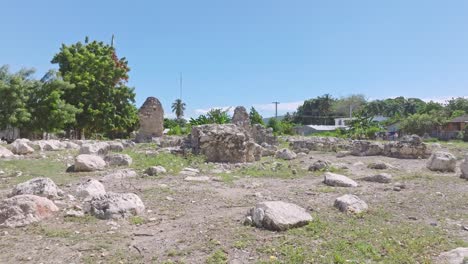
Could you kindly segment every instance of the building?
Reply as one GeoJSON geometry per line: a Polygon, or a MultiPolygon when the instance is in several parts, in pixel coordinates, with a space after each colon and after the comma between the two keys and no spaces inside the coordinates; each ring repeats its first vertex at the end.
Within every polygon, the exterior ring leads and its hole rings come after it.
{"type": "Polygon", "coordinates": [[[439,129],[431,132],[431,137],[435,137],[444,140],[456,139],[460,133],[464,131],[465,127],[467,127],[468,125],[468,115],[465,115],[458,117],[451,120],[446,124],[439,129]]]}

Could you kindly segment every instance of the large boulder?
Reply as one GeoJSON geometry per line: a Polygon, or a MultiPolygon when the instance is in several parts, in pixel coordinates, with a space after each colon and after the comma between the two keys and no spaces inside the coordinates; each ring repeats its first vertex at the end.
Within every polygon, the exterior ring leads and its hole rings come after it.
{"type": "Polygon", "coordinates": [[[64,194],[50,178],[35,178],[28,181],[19,184],[14,187],[12,191],[9,195],[10,197],[18,195],[30,194],[45,197],[50,199],[54,199],[58,198],[64,194]]]}
{"type": "Polygon", "coordinates": [[[464,264],[468,263],[468,248],[466,247],[464,248],[461,247],[454,249],[447,252],[444,252],[439,255],[434,263],[443,264],[464,264]]]}
{"type": "Polygon", "coordinates": [[[148,97],[140,109],[138,114],[140,127],[137,135],[136,136],[136,142],[151,142],[153,137],[160,137],[163,135],[164,127],[164,111],[162,105],[158,99],[154,97],[148,97]]]}
{"type": "Polygon", "coordinates": [[[109,151],[110,150],[110,146],[109,143],[105,142],[98,142],[94,143],[87,143],[82,145],[79,152],[81,154],[99,155],[102,156],[106,155],[109,151]]]}
{"type": "Polygon", "coordinates": [[[111,219],[126,218],[132,216],[139,215],[144,213],[145,207],[143,203],[139,197],[135,194],[131,193],[117,193],[109,192],[103,195],[93,197],[85,203],[85,211],[96,217],[100,219],[111,219]]]}
{"type": "Polygon", "coordinates": [[[31,142],[27,139],[16,139],[11,145],[11,151],[15,154],[20,155],[24,155],[29,154],[34,152],[34,149],[29,145],[30,143],[31,142]]]}
{"type": "Polygon", "coordinates": [[[100,156],[85,154],[80,154],[82,155],[78,155],[75,159],[74,170],[76,172],[89,172],[98,170],[102,170],[106,167],[106,163],[100,156]]]}
{"type": "Polygon", "coordinates": [[[7,158],[15,156],[13,155],[15,154],[6,148],[2,146],[0,146],[0,158],[7,158]]]}
{"type": "Polygon", "coordinates": [[[467,179],[468,181],[468,154],[466,154],[465,157],[464,161],[460,164],[461,176],[461,178],[467,179]]]}
{"type": "Polygon", "coordinates": [[[330,186],[345,187],[357,187],[358,185],[355,181],[343,175],[327,172],[324,175],[324,182],[325,184],[330,186]]]}
{"type": "Polygon", "coordinates": [[[106,194],[105,186],[98,181],[93,179],[88,179],[88,180],[79,184],[76,189],[76,196],[79,198],[90,198],[103,195],[106,194]]]}
{"type": "Polygon", "coordinates": [[[259,124],[253,124],[250,128],[250,134],[255,142],[258,144],[263,145],[261,144],[265,143],[269,145],[278,145],[278,141],[277,137],[273,134],[273,129],[271,128],[266,128],[263,126],[259,124]]]}
{"type": "Polygon", "coordinates": [[[107,165],[112,166],[127,166],[131,165],[133,161],[131,157],[127,154],[117,154],[113,153],[106,156],[105,156],[104,160],[106,161],[107,165]]]}
{"type": "Polygon", "coordinates": [[[435,171],[450,172],[454,172],[456,167],[456,158],[453,154],[446,152],[439,151],[434,153],[433,153],[428,160],[426,164],[426,167],[430,170],[435,171]]]}
{"type": "Polygon", "coordinates": [[[252,162],[260,159],[262,154],[262,147],[254,142],[247,131],[235,125],[231,124],[220,125],[216,124],[210,125],[193,126],[190,138],[190,146],[194,154],[203,154],[208,162],[224,162],[235,163],[252,162]]]}
{"type": "Polygon", "coordinates": [[[380,143],[376,142],[364,141],[357,140],[353,142],[351,150],[351,154],[355,156],[373,156],[382,155],[384,148],[384,146],[380,143]]]}
{"type": "Polygon", "coordinates": [[[33,141],[29,143],[30,146],[37,150],[42,151],[57,151],[62,150],[66,148],[66,144],[57,140],[39,140],[37,141],[33,141]]]}
{"type": "Polygon", "coordinates": [[[355,195],[346,194],[337,198],[334,203],[334,206],[340,210],[341,211],[346,213],[357,214],[362,213],[368,210],[368,205],[362,200],[355,195]]]}
{"type": "Polygon", "coordinates": [[[241,106],[239,106],[235,108],[233,116],[231,122],[236,125],[241,127],[247,130],[250,128],[250,120],[249,115],[246,110],[245,107],[241,106]]]}
{"type": "Polygon", "coordinates": [[[278,150],[275,155],[277,159],[290,160],[295,159],[297,156],[297,154],[290,150],[286,148],[280,150],[278,150]]]}
{"type": "Polygon", "coordinates": [[[269,201],[260,203],[250,210],[247,217],[251,223],[257,227],[275,231],[283,231],[291,228],[303,226],[312,220],[311,214],[307,213],[305,209],[297,205],[280,201],[269,201]]]}
{"type": "Polygon", "coordinates": [[[51,216],[54,212],[59,211],[59,208],[50,200],[44,197],[26,194],[28,195],[18,195],[4,200],[0,202],[0,227],[19,227],[28,225],[42,220],[51,216]]]}
{"type": "Polygon", "coordinates": [[[161,166],[154,166],[147,168],[144,172],[150,176],[157,176],[163,174],[165,174],[167,172],[165,168],[161,166]]]}

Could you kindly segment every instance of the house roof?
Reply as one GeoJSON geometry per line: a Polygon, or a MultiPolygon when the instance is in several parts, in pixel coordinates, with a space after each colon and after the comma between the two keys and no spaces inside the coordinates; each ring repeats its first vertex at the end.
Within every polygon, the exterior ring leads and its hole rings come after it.
{"type": "Polygon", "coordinates": [[[453,123],[463,123],[468,122],[468,115],[465,115],[458,117],[451,120],[450,122],[453,123]]]}

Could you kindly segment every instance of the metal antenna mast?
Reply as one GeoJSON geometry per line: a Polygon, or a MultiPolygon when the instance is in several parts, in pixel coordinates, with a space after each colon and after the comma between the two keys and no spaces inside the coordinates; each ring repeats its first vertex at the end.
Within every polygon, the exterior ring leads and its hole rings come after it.
{"type": "Polygon", "coordinates": [[[276,101],[271,103],[275,104],[275,119],[277,119],[278,115],[278,110],[277,112],[278,108],[278,104],[279,104],[281,103],[276,101]]]}

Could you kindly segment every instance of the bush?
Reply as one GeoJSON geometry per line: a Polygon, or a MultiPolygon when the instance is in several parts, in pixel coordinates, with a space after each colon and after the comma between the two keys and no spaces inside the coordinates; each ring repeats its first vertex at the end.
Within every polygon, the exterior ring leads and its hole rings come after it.
{"type": "Polygon", "coordinates": [[[270,118],[272,119],[269,119],[267,127],[272,128],[274,133],[277,135],[293,135],[294,133],[294,124],[290,122],[282,121],[275,118],[270,118]]]}

